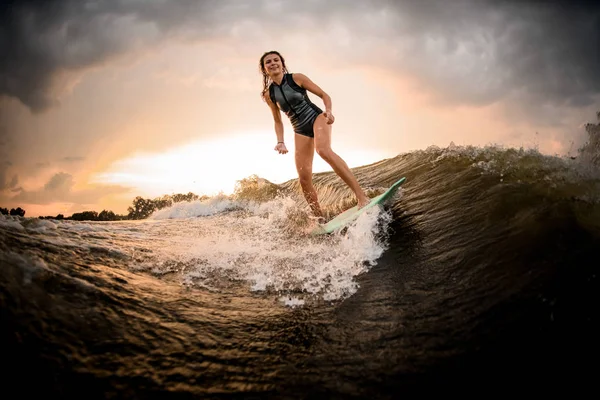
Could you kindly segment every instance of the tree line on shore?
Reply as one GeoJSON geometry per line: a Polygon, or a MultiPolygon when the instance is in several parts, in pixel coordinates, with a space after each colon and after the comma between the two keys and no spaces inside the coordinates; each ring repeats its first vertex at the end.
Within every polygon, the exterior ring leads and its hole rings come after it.
{"type": "MultiPolygon", "coordinates": [[[[199,196],[189,191],[187,194],[164,195],[153,199],[146,199],[140,196],[135,197],[131,205],[127,210],[127,214],[121,215],[109,210],[103,210],[99,213],[95,211],[85,211],[73,214],[69,217],[59,214],[55,216],[40,216],[39,219],[71,220],[80,221],[104,221],[137,220],[145,219],[158,210],[169,207],[176,203],[183,202],[201,201],[209,199],[211,197],[206,195],[199,196]]],[[[237,181],[234,189],[233,198],[250,198],[258,201],[268,199],[274,198],[279,191],[278,186],[256,175],[252,175],[237,181]]],[[[26,211],[20,207],[16,207],[18,208],[9,210],[5,208],[0,208],[0,213],[20,216],[24,218],[26,211]]]]}
{"type": "Polygon", "coordinates": [[[13,208],[9,210],[6,208],[4,208],[0,207],[0,214],[15,216],[24,216],[25,214],[25,209],[24,211],[21,207],[13,208]]]}
{"type": "MultiPolygon", "coordinates": [[[[108,221],[131,220],[138,220],[146,218],[156,211],[171,206],[175,203],[186,201],[187,202],[209,199],[209,196],[199,196],[191,192],[184,194],[165,195],[154,199],[147,199],[137,196],[133,201],[132,206],[127,208],[128,213],[123,215],[115,213],[109,210],[102,210],[101,212],[91,211],[85,211],[77,213],[73,213],[70,217],[65,217],[62,213],[55,216],[39,216],[40,219],[72,220],[81,221],[108,221]]],[[[0,207],[0,213],[8,215],[25,217],[26,211],[20,207],[9,209],[0,207]]]]}

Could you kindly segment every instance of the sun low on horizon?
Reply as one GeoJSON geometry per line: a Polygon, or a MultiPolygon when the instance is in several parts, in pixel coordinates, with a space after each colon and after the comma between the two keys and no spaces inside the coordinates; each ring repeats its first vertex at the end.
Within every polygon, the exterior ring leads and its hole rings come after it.
{"type": "MultiPolygon", "coordinates": [[[[272,132],[234,132],[221,139],[214,139],[196,142],[168,149],[158,153],[141,153],[115,162],[104,171],[97,173],[90,179],[91,183],[128,186],[144,196],[157,197],[165,194],[193,192],[200,195],[232,194],[237,181],[255,175],[277,184],[296,178],[296,172],[293,160],[293,143],[290,147],[291,152],[283,156],[274,151],[272,132]]],[[[350,167],[356,167],[380,160],[387,155],[383,152],[346,150],[341,148],[350,167]]],[[[315,172],[328,171],[332,168],[316,156],[313,168],[315,172]]]]}

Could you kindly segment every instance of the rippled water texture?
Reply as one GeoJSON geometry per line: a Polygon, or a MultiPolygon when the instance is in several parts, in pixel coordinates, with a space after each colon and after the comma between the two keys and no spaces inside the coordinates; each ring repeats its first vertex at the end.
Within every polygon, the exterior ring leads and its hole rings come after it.
{"type": "MultiPolygon", "coordinates": [[[[279,195],[265,200],[254,195],[238,198],[217,197],[203,202],[179,203],[142,221],[100,222],[59,221],[0,216],[0,289],[3,378],[7,393],[79,398],[395,398],[405,395],[470,394],[485,398],[495,394],[527,393],[540,396],[565,388],[576,397],[593,387],[597,355],[598,253],[600,246],[599,181],[596,167],[524,150],[450,146],[405,154],[355,170],[359,179],[374,196],[404,175],[408,178],[397,195],[385,208],[366,213],[347,229],[328,236],[312,237],[306,234],[312,225],[296,179],[278,186],[279,195]]],[[[325,173],[314,176],[322,203],[332,216],[352,204],[353,198],[336,175],[325,173]]]]}

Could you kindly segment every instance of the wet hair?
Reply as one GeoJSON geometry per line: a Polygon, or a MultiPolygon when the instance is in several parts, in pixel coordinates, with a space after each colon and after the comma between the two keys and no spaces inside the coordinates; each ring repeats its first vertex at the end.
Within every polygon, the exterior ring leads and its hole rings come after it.
{"type": "Polygon", "coordinates": [[[273,54],[277,55],[280,59],[282,64],[283,72],[284,74],[288,72],[284,59],[278,51],[269,51],[264,53],[261,57],[259,63],[259,70],[262,75],[263,84],[263,88],[261,92],[261,98],[266,102],[266,95],[271,82],[271,80],[266,71],[264,67],[264,60],[268,55],[273,54]]]}

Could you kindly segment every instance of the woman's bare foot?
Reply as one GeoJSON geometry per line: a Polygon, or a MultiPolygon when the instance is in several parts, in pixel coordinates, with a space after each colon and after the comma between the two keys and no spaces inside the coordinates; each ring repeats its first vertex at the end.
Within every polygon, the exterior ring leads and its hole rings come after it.
{"type": "Polygon", "coordinates": [[[365,206],[370,203],[370,198],[369,198],[363,193],[362,192],[361,196],[357,196],[357,204],[359,209],[365,206]]]}

